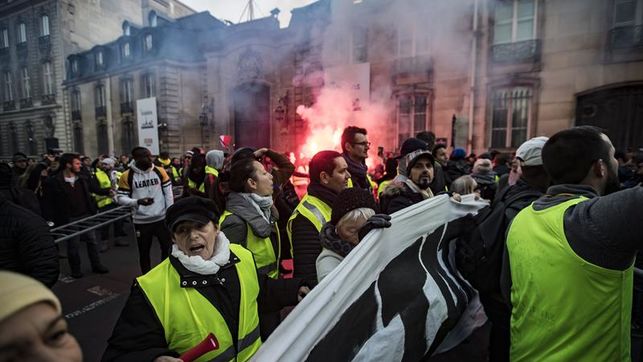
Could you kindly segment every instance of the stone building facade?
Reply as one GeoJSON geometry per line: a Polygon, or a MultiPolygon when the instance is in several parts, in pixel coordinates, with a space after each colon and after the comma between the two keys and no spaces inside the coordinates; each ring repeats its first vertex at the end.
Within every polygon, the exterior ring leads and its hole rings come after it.
{"type": "Polygon", "coordinates": [[[147,15],[153,11],[161,16],[182,16],[195,12],[176,0],[120,0],[116,1],[42,0],[1,0],[0,5],[0,96],[0,159],[10,158],[12,153],[19,151],[35,156],[49,148],[58,147],[68,151],[73,149],[70,103],[62,90],[67,71],[66,56],[112,40],[121,33],[125,21],[136,25],[149,21],[147,15]]]}
{"type": "MultiPolygon", "coordinates": [[[[138,69],[157,69],[157,86],[167,79],[168,90],[158,104],[161,141],[167,151],[178,154],[194,146],[219,147],[218,136],[231,134],[237,146],[266,146],[283,151],[296,150],[304,141],[309,124],[296,113],[297,106],[315,104],[327,80],[324,75],[337,68],[353,71],[367,84],[366,97],[384,107],[387,113],[385,121],[369,126],[378,131],[377,144],[387,150],[397,150],[403,139],[425,129],[431,130],[446,143],[478,153],[490,148],[512,150],[529,137],[548,135],[572,125],[590,124],[605,128],[619,149],[642,147],[643,129],[640,119],[643,72],[643,42],[640,38],[643,15],[643,0],[433,0],[429,6],[423,0],[368,0],[356,1],[320,0],[307,6],[293,10],[290,26],[280,29],[276,12],[268,17],[238,24],[223,24],[208,14],[199,14],[204,24],[194,35],[194,61],[179,61],[182,70],[171,66],[172,58],[168,55],[138,63],[138,69]]],[[[101,148],[118,153],[124,150],[121,132],[117,130],[111,134],[110,145],[101,148]]],[[[98,78],[93,74],[70,80],[69,87],[93,87],[98,78]]],[[[189,18],[175,22],[164,34],[179,33],[193,21],[189,18]]],[[[82,114],[83,132],[90,132],[95,116],[82,114]]],[[[104,73],[104,77],[121,76],[115,68],[104,73]]],[[[119,114],[118,100],[106,114],[119,114]]],[[[118,91],[118,82],[111,80],[111,95],[118,91]]],[[[93,144],[94,134],[82,133],[93,144]]],[[[168,45],[173,41],[168,37],[160,41],[168,45]]],[[[91,104],[84,112],[96,113],[91,104]]]]}

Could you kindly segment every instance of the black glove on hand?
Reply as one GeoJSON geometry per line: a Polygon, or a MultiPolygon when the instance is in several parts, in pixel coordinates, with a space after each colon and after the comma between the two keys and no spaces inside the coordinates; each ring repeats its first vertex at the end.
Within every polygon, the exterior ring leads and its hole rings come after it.
{"type": "Polygon", "coordinates": [[[391,226],[391,216],[384,214],[375,214],[367,220],[366,224],[359,230],[358,235],[360,241],[371,231],[374,229],[383,228],[387,228],[391,226]]]}

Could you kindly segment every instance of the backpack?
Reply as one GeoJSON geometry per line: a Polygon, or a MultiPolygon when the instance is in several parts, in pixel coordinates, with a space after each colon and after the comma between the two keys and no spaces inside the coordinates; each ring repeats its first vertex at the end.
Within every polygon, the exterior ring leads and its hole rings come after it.
{"type": "Polygon", "coordinates": [[[492,206],[488,206],[480,210],[474,217],[476,227],[463,231],[456,241],[456,264],[461,274],[480,292],[500,292],[500,277],[505,246],[505,239],[506,229],[513,216],[523,208],[515,202],[524,199],[536,199],[543,194],[533,190],[523,191],[505,200],[505,196],[509,188],[505,188],[497,195],[496,200],[492,206]]]}

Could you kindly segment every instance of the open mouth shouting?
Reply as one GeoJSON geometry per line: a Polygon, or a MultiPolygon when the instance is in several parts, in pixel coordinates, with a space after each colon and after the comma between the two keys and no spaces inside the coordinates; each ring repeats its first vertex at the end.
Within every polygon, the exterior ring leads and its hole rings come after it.
{"type": "Polygon", "coordinates": [[[201,244],[197,244],[190,246],[189,250],[191,255],[198,255],[205,249],[205,245],[201,244]]]}

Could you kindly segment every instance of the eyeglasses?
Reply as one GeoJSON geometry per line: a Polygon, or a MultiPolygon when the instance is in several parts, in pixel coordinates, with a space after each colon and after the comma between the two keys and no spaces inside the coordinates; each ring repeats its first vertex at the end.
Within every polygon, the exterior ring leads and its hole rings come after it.
{"type": "Polygon", "coordinates": [[[365,142],[353,143],[351,144],[356,145],[360,145],[366,147],[370,147],[371,145],[371,143],[367,141],[363,141],[365,142]]]}

